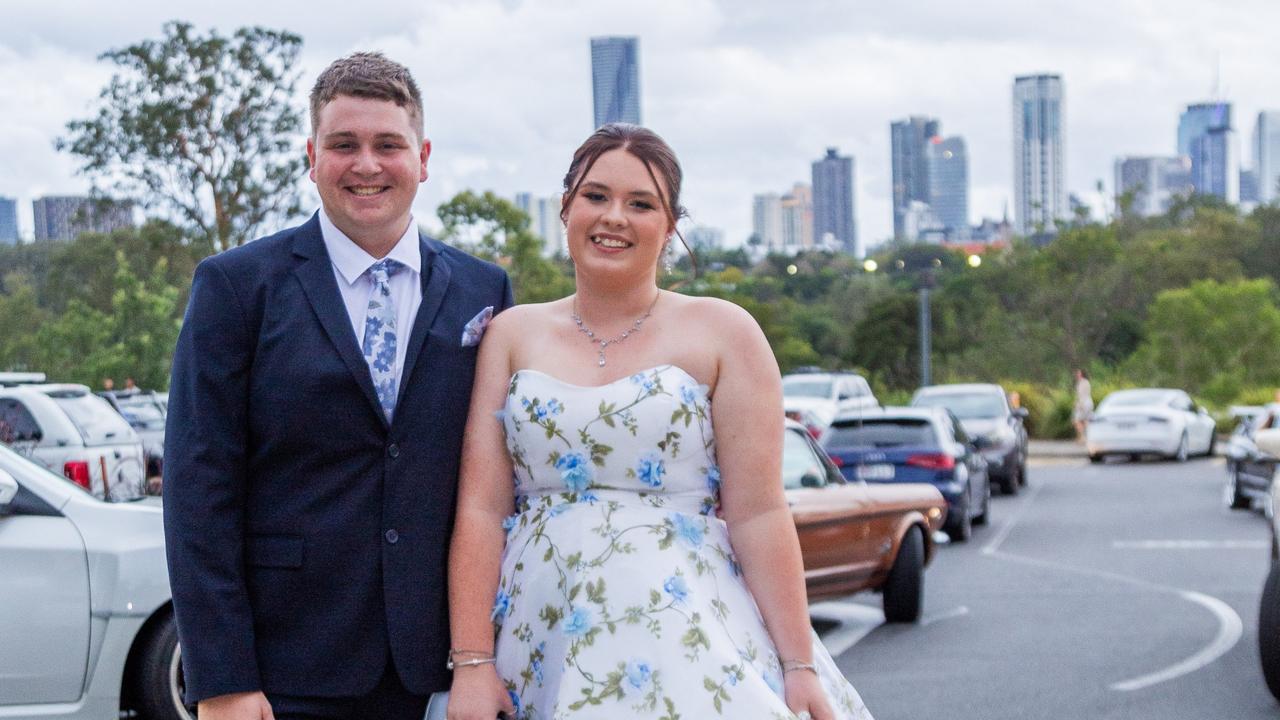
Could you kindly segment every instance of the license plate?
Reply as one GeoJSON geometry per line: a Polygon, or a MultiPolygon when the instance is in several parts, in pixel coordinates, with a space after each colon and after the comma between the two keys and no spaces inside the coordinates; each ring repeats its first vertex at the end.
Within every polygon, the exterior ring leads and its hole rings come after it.
{"type": "Polygon", "coordinates": [[[1136,428],[1136,423],[1117,423],[1116,426],[1118,429],[1125,430],[1131,430],[1136,428]]]}
{"type": "Polygon", "coordinates": [[[890,464],[874,464],[870,465],[862,465],[858,466],[858,477],[862,480],[866,481],[885,480],[890,480],[894,478],[895,470],[894,465],[890,464]]]}

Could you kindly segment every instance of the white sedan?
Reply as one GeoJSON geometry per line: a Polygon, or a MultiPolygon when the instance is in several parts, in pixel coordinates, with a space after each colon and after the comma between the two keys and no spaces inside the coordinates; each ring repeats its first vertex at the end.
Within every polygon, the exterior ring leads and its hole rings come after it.
{"type": "Polygon", "coordinates": [[[155,498],[113,503],[104,502],[77,485],[0,446],[0,718],[54,718],[97,719],[140,716],[157,720],[188,720],[192,717],[181,701],[182,680],[165,558],[161,508],[155,498]]]}
{"type": "Polygon", "coordinates": [[[1181,462],[1193,455],[1207,455],[1213,453],[1215,422],[1203,408],[1198,407],[1183,390],[1145,388],[1118,391],[1110,394],[1101,402],[1086,427],[1086,445],[1091,462],[1100,462],[1109,454],[1124,454],[1136,458],[1143,454],[1159,454],[1181,462]]]}

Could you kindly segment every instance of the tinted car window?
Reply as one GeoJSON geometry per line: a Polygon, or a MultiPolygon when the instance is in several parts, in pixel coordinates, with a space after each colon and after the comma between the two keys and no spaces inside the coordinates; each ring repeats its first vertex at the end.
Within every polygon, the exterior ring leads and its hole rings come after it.
{"type": "Polygon", "coordinates": [[[931,424],[927,419],[911,418],[895,418],[840,422],[832,425],[824,441],[826,447],[888,447],[902,445],[936,445],[936,438],[931,424]]]}
{"type": "Polygon", "coordinates": [[[2,398],[0,402],[0,442],[7,444],[21,440],[32,440],[39,427],[34,418],[22,402],[13,398],[2,398]]]}
{"type": "Polygon", "coordinates": [[[821,480],[825,478],[825,473],[823,465],[816,456],[803,435],[788,429],[784,434],[784,442],[782,462],[782,475],[784,488],[791,489],[802,487],[802,477],[806,474],[813,475],[821,480]]]}
{"type": "Polygon", "coordinates": [[[125,400],[119,402],[120,412],[133,427],[143,429],[152,429],[159,430],[165,428],[165,418],[159,407],[148,399],[143,400],[125,400]]]}
{"type": "Polygon", "coordinates": [[[802,379],[783,381],[783,392],[785,396],[803,397],[829,398],[832,394],[832,382],[828,380],[802,379]]]}
{"type": "Polygon", "coordinates": [[[1163,390],[1134,390],[1132,391],[1121,391],[1113,393],[1105,398],[1099,409],[1110,407],[1161,404],[1168,402],[1169,398],[1168,392],[1163,390]]]}
{"type": "Polygon", "coordinates": [[[949,410],[960,419],[991,418],[1004,416],[1006,409],[1004,399],[991,393],[940,393],[917,396],[912,402],[913,407],[943,407],[949,410]]]}
{"type": "Polygon", "coordinates": [[[103,399],[91,394],[79,391],[55,391],[48,394],[67,415],[79,432],[85,443],[89,445],[132,440],[134,436],[128,422],[103,399]]]}

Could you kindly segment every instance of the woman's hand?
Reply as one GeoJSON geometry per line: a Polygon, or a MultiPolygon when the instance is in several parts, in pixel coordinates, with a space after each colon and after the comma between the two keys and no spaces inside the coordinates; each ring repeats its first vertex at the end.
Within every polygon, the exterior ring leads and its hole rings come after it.
{"type": "Polygon", "coordinates": [[[835,720],[834,711],[816,674],[806,670],[795,670],[784,674],[785,700],[790,710],[803,719],[806,712],[811,720],[835,720]]]}
{"type": "Polygon", "coordinates": [[[446,714],[447,720],[493,720],[501,713],[508,718],[515,718],[516,709],[505,686],[499,677],[493,664],[455,668],[446,714]]]}

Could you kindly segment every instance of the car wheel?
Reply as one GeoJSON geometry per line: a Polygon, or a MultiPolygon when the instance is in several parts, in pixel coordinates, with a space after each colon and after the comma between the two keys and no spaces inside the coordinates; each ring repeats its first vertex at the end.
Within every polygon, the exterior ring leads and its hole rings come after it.
{"type": "Polygon", "coordinates": [[[1089,454],[1089,461],[1093,464],[1100,464],[1104,462],[1105,457],[1101,454],[1089,454]]]}
{"type": "Polygon", "coordinates": [[[1019,485],[1024,488],[1028,485],[1026,463],[1025,465],[1025,459],[1017,465],[1017,469],[1019,485]]]}
{"type": "Polygon", "coordinates": [[[1187,461],[1189,454],[1189,444],[1187,432],[1185,430],[1180,438],[1178,446],[1172,459],[1177,462],[1182,463],[1187,461]]]}
{"type": "Polygon", "coordinates": [[[947,534],[953,542],[966,542],[972,537],[972,518],[970,509],[966,499],[958,514],[953,520],[949,518],[949,522],[946,531],[947,534]]]}
{"type": "Polygon", "coordinates": [[[1211,432],[1210,439],[1205,455],[1206,457],[1210,457],[1214,456],[1216,448],[1216,432],[1211,432]]]}
{"type": "Polygon", "coordinates": [[[1259,651],[1264,678],[1272,695],[1280,700],[1280,566],[1273,562],[1264,586],[1260,603],[1258,630],[1259,651]]]}
{"type": "Polygon", "coordinates": [[[987,525],[988,523],[991,497],[992,493],[989,479],[986,485],[980,514],[974,516],[972,520],[972,525],[987,525]]]}
{"type": "Polygon", "coordinates": [[[916,527],[910,527],[902,539],[898,552],[883,588],[883,605],[886,621],[893,623],[906,623],[918,621],[921,615],[923,596],[924,549],[922,532],[916,527]]]}
{"type": "Polygon", "coordinates": [[[1016,495],[1021,484],[1019,477],[1019,470],[1017,465],[1000,479],[1001,492],[1006,495],[1016,495]]]}
{"type": "Polygon", "coordinates": [[[1229,508],[1235,510],[1251,508],[1251,502],[1249,498],[1241,492],[1238,476],[1238,468],[1233,468],[1228,475],[1227,485],[1224,494],[1229,508]]]}
{"type": "Polygon", "coordinates": [[[132,679],[134,694],[141,716],[155,720],[193,720],[196,716],[184,704],[182,699],[184,688],[181,666],[181,652],[174,620],[171,613],[154,626],[144,641],[135,674],[132,679]]]}

